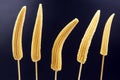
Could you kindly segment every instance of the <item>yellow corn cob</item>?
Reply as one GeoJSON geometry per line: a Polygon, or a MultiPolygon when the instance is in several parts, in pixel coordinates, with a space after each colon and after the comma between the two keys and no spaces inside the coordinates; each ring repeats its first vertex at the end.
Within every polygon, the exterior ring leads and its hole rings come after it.
{"type": "Polygon", "coordinates": [[[13,56],[15,60],[21,60],[23,56],[22,45],[22,34],[23,26],[25,18],[26,10],[26,6],[24,6],[19,13],[14,27],[12,41],[12,48],[13,56]]]}
{"type": "Polygon", "coordinates": [[[106,56],[108,53],[108,46],[110,33],[111,25],[115,14],[112,14],[107,21],[105,25],[104,31],[103,34],[101,48],[100,53],[101,55],[106,56]]]}
{"type": "Polygon", "coordinates": [[[56,71],[60,71],[62,67],[62,53],[61,55],[62,51],[62,48],[64,43],[66,39],[70,33],[72,31],[79,21],[76,17],[74,20],[73,20],[65,26],[62,30],[58,35],[54,43],[52,50],[52,55],[51,68],[56,71]]]}
{"type": "Polygon", "coordinates": [[[77,61],[83,64],[86,62],[88,52],[91,42],[93,36],[96,30],[99,19],[100,15],[100,10],[98,10],[94,16],[86,31],[80,45],[77,56],[77,61]]]}
{"type": "Polygon", "coordinates": [[[41,50],[40,52],[41,48],[41,40],[42,32],[43,18],[43,13],[42,4],[40,4],[38,9],[37,18],[36,16],[36,21],[35,25],[32,39],[31,52],[31,58],[33,62],[36,62],[40,60],[41,58],[41,50]]]}

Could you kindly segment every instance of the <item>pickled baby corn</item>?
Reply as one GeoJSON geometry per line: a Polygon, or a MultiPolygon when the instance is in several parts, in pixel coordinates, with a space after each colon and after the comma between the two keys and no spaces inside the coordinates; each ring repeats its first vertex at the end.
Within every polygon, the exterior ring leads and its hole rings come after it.
{"type": "Polygon", "coordinates": [[[113,13],[109,18],[106,23],[105,26],[103,33],[102,41],[100,53],[102,56],[102,62],[101,67],[100,80],[102,80],[103,76],[104,66],[105,55],[106,57],[108,53],[108,46],[110,33],[111,25],[115,14],[113,13]]]}
{"type": "Polygon", "coordinates": [[[23,26],[25,18],[26,10],[26,6],[24,6],[19,13],[16,21],[15,24],[13,32],[12,43],[12,48],[13,56],[15,60],[21,60],[23,56],[22,45],[22,34],[23,26]]]}
{"type": "Polygon", "coordinates": [[[101,47],[100,54],[106,56],[108,53],[108,46],[110,33],[111,25],[115,14],[112,14],[107,21],[105,25],[104,31],[103,34],[101,47]]]}
{"type": "Polygon", "coordinates": [[[24,6],[19,13],[16,21],[15,24],[13,32],[12,43],[12,47],[13,57],[16,61],[17,59],[18,71],[18,80],[21,80],[20,65],[20,61],[23,57],[22,44],[22,34],[23,26],[25,18],[26,10],[26,6],[24,6]]]}
{"type": "Polygon", "coordinates": [[[99,21],[100,15],[100,10],[98,10],[95,14],[88,27],[82,39],[78,52],[77,56],[77,60],[80,64],[81,62],[78,75],[78,80],[80,80],[82,69],[82,65],[86,62],[87,58],[88,51],[91,43],[92,39],[97,27],[99,21]]]}
{"type": "Polygon", "coordinates": [[[93,36],[96,30],[97,26],[100,16],[100,10],[98,10],[94,16],[86,31],[80,45],[77,56],[77,61],[83,64],[86,62],[88,52],[92,39],[93,36]]]}
{"type": "Polygon", "coordinates": [[[58,35],[54,43],[52,50],[52,57],[51,64],[51,68],[56,71],[60,71],[62,67],[62,48],[64,43],[66,39],[70,33],[72,31],[79,21],[76,17],[74,20],[73,20],[65,26],[62,30],[58,35]]]}
{"type": "Polygon", "coordinates": [[[36,21],[35,25],[32,39],[31,52],[31,58],[33,62],[36,62],[40,60],[41,58],[41,50],[40,52],[41,48],[41,40],[42,32],[43,18],[43,13],[42,4],[40,4],[38,9],[37,18],[36,16],[36,21]]]}

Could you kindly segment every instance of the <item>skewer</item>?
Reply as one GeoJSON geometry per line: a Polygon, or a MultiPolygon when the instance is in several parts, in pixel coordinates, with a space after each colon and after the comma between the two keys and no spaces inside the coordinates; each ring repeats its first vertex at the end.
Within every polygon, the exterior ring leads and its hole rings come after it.
{"type": "Polygon", "coordinates": [[[18,72],[18,80],[21,80],[21,76],[20,67],[20,62],[21,61],[17,60],[18,72]]]}
{"type": "Polygon", "coordinates": [[[59,71],[55,71],[55,75],[54,80],[57,80],[57,72],[59,71]]]}
{"type": "Polygon", "coordinates": [[[102,60],[101,69],[100,80],[102,80],[104,68],[104,64],[105,56],[102,56],[102,60]]]}
{"type": "Polygon", "coordinates": [[[36,61],[35,63],[35,68],[36,80],[38,80],[38,65],[36,61]]]}
{"type": "Polygon", "coordinates": [[[78,77],[78,80],[80,80],[81,76],[82,68],[83,64],[80,64],[78,77]]]}

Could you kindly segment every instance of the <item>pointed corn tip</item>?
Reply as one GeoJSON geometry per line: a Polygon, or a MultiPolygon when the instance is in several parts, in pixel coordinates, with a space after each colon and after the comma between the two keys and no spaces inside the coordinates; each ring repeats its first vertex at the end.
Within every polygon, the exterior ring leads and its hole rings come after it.
{"type": "Polygon", "coordinates": [[[22,10],[26,11],[26,8],[28,7],[24,6],[23,6],[22,10]]]}
{"type": "Polygon", "coordinates": [[[24,5],[20,11],[18,16],[21,14],[25,14],[26,12],[26,5],[25,7],[24,5]]]}
{"type": "Polygon", "coordinates": [[[111,14],[114,15],[115,15],[115,13],[111,14]]]}
{"type": "Polygon", "coordinates": [[[38,13],[41,12],[39,13],[43,12],[42,5],[43,4],[39,4],[38,11],[38,13]]]}
{"type": "Polygon", "coordinates": [[[115,15],[115,13],[114,13],[109,17],[112,17],[112,19],[115,15]]]}
{"type": "Polygon", "coordinates": [[[72,23],[78,24],[79,21],[78,18],[76,18],[72,20],[72,23]]]}
{"type": "Polygon", "coordinates": [[[97,11],[100,15],[101,10],[97,10],[97,11]]]}
{"type": "Polygon", "coordinates": [[[23,6],[20,12],[20,13],[25,14],[26,12],[26,6],[23,6]]]}
{"type": "Polygon", "coordinates": [[[40,3],[39,5],[39,9],[41,9],[42,8],[42,4],[40,3]]]}
{"type": "Polygon", "coordinates": [[[74,21],[76,21],[78,23],[79,22],[78,18],[75,18],[74,21]]]}
{"type": "Polygon", "coordinates": [[[39,7],[43,5],[41,4],[40,2],[39,7]]]}
{"type": "Polygon", "coordinates": [[[100,12],[100,10],[97,10],[96,15],[100,17],[101,10],[100,12]]]}

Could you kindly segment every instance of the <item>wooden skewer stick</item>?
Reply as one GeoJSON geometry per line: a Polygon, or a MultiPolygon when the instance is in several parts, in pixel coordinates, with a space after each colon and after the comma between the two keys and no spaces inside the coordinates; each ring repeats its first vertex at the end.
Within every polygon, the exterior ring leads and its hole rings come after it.
{"type": "Polygon", "coordinates": [[[21,80],[21,76],[20,67],[20,62],[21,61],[17,60],[18,72],[18,80],[21,80]]]}
{"type": "Polygon", "coordinates": [[[102,56],[102,60],[101,69],[100,80],[102,80],[103,77],[104,65],[105,56],[102,56]]]}
{"type": "Polygon", "coordinates": [[[55,71],[55,75],[54,80],[57,80],[57,72],[59,71],[55,71]]]}
{"type": "Polygon", "coordinates": [[[78,80],[80,80],[81,77],[82,67],[83,64],[80,64],[78,77],[78,80]]]}
{"type": "Polygon", "coordinates": [[[36,61],[35,64],[35,69],[36,73],[35,71],[36,76],[36,80],[38,80],[38,65],[36,61]]]}

